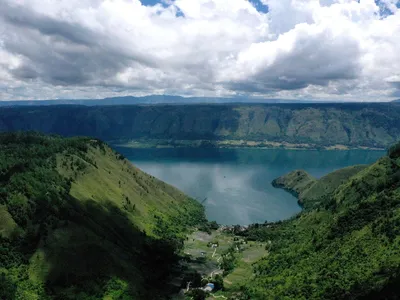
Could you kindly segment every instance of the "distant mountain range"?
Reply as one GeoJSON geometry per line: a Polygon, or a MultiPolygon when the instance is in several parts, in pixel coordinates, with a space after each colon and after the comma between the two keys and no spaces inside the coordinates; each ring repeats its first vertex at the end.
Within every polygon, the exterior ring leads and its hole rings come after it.
{"type": "Polygon", "coordinates": [[[400,105],[392,103],[326,103],[244,104],[239,104],[138,105],[90,106],[78,105],[26,106],[0,107],[0,132],[17,131],[36,131],[59,134],[65,136],[90,136],[109,141],[128,142],[132,140],[150,140],[158,142],[183,140],[192,145],[194,141],[235,141],[268,142],[299,144],[309,147],[327,147],[341,145],[352,148],[357,147],[386,148],[400,139],[400,105]]]}
{"type": "Polygon", "coordinates": [[[130,105],[141,104],[145,105],[156,104],[194,104],[207,103],[212,104],[235,103],[321,103],[327,101],[310,100],[300,99],[302,100],[279,99],[269,99],[242,97],[227,98],[213,97],[186,97],[166,95],[148,95],[150,96],[136,97],[132,96],[114,97],[99,99],[63,99],[41,100],[22,100],[0,101],[0,106],[32,106],[55,105],[84,105],[88,106],[111,105],[130,105]]]}

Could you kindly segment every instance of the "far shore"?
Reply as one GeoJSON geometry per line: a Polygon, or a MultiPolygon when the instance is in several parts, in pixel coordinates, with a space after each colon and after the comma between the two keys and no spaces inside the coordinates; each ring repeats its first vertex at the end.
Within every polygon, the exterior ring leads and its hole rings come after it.
{"type": "Polygon", "coordinates": [[[135,148],[218,148],[246,148],[269,149],[307,150],[373,150],[378,151],[387,150],[384,148],[360,146],[352,147],[354,146],[340,145],[328,145],[324,146],[304,143],[298,144],[285,142],[265,141],[237,140],[176,140],[154,139],[136,139],[138,140],[120,141],[110,141],[111,144],[118,147],[135,148]]]}

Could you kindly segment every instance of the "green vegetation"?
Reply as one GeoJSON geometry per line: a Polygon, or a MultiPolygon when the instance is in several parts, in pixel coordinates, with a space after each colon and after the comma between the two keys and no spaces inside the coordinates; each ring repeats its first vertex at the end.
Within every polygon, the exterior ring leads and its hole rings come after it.
{"type": "Polygon", "coordinates": [[[390,147],[388,151],[388,155],[389,157],[394,159],[400,157],[400,143],[398,143],[390,147]]]}
{"type": "Polygon", "coordinates": [[[216,221],[212,221],[208,222],[204,222],[198,229],[201,231],[206,232],[209,234],[211,234],[212,230],[216,230],[220,227],[219,226],[216,221]]]}
{"type": "MultiPolygon", "coordinates": [[[[400,162],[398,154],[399,145],[390,148],[388,155],[369,167],[356,167],[335,172],[317,181],[311,180],[312,184],[304,189],[297,190],[302,195],[306,210],[290,220],[275,223],[255,224],[242,233],[243,237],[251,241],[270,242],[269,254],[253,264],[253,271],[249,279],[236,289],[236,299],[397,299],[400,292],[400,162]],[[308,198],[317,194],[319,198],[308,203],[308,198]],[[320,181],[324,182],[320,187],[316,186],[320,181]],[[314,188],[316,192],[308,194],[314,188]]],[[[290,186],[282,186],[289,188],[296,188],[295,173],[291,173],[287,182],[290,186]]],[[[300,178],[306,178],[305,173],[299,172],[300,178]]]]}
{"type": "Polygon", "coordinates": [[[252,275],[252,264],[264,256],[268,255],[268,243],[256,241],[248,241],[242,237],[235,235],[233,227],[222,228],[216,230],[212,230],[210,234],[199,231],[192,233],[185,242],[184,251],[186,258],[187,275],[182,282],[182,286],[185,287],[187,282],[192,281],[191,287],[201,287],[210,282],[214,283],[215,288],[207,299],[214,299],[222,298],[233,295],[238,287],[248,280],[252,275]]]}
{"type": "Polygon", "coordinates": [[[205,222],[203,208],[194,200],[190,199],[174,188],[137,169],[121,156],[99,140],[84,138],[63,139],[57,136],[45,136],[34,133],[0,134],[0,299],[163,299],[176,290],[169,282],[179,271],[178,256],[190,227],[205,222]]]}
{"type": "Polygon", "coordinates": [[[70,136],[90,136],[117,143],[124,142],[134,146],[156,146],[160,143],[169,146],[223,147],[228,146],[249,147],[328,148],[332,147],[341,148],[352,147],[386,148],[400,138],[400,106],[395,104],[348,104],[275,104],[183,105],[155,105],[87,107],[83,106],[0,107],[0,131],[33,130],[70,136]]]}
{"type": "Polygon", "coordinates": [[[275,186],[285,188],[298,196],[306,209],[290,220],[273,223],[254,224],[245,229],[239,226],[221,228],[214,222],[206,222],[202,206],[174,188],[135,168],[122,156],[97,139],[81,138],[64,138],[33,133],[0,134],[0,299],[166,299],[191,281],[195,288],[212,281],[217,288],[211,295],[194,288],[186,295],[196,299],[213,298],[252,299],[396,299],[400,292],[400,144],[391,147],[386,156],[369,166],[356,166],[336,171],[317,180],[303,171],[295,171],[274,181],[275,186]],[[200,230],[190,233],[189,229],[195,227],[200,230]]]}
{"type": "Polygon", "coordinates": [[[303,195],[318,181],[306,172],[302,170],[295,170],[286,175],[273,180],[272,185],[275,187],[279,187],[283,188],[294,195],[296,197],[298,197],[300,203],[303,203],[303,195]]]}
{"type": "Polygon", "coordinates": [[[346,182],[349,178],[358,173],[366,167],[365,165],[355,165],[357,166],[352,166],[338,170],[324,176],[318,180],[313,177],[303,170],[296,170],[289,173],[276,179],[272,183],[273,186],[283,188],[298,198],[300,204],[302,204],[304,208],[309,208],[318,205],[321,200],[324,201],[325,198],[332,193],[342,184],[346,182]]]}

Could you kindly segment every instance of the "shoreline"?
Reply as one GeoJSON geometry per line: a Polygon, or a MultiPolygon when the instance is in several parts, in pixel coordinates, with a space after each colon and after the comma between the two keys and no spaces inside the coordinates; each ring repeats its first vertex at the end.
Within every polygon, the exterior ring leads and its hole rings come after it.
{"type": "Polygon", "coordinates": [[[284,142],[262,141],[240,140],[177,140],[155,139],[136,139],[138,140],[120,141],[109,141],[110,144],[119,147],[125,148],[140,149],[157,148],[161,149],[170,148],[204,148],[227,149],[275,149],[298,150],[325,150],[329,151],[334,150],[360,150],[385,151],[386,148],[360,146],[335,145],[323,146],[312,144],[307,144],[305,143],[299,144],[284,142]]]}

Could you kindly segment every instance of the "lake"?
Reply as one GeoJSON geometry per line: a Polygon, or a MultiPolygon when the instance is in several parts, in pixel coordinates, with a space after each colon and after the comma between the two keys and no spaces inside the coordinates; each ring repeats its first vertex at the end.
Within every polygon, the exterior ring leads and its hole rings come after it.
{"type": "Polygon", "coordinates": [[[114,147],[142,170],[176,187],[204,204],[208,220],[214,220],[221,224],[231,225],[236,224],[245,225],[286,219],[298,213],[301,209],[297,203],[297,199],[283,190],[272,187],[271,181],[276,178],[295,169],[303,169],[318,178],[337,169],[356,164],[370,164],[386,153],[382,151],[358,150],[336,151],[291,150],[281,149],[214,149],[210,148],[196,149],[173,148],[155,149],[137,149],[114,147]]]}

